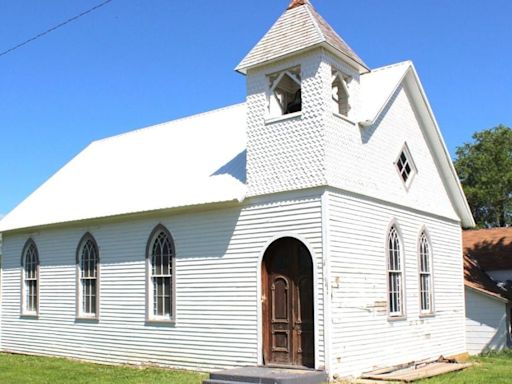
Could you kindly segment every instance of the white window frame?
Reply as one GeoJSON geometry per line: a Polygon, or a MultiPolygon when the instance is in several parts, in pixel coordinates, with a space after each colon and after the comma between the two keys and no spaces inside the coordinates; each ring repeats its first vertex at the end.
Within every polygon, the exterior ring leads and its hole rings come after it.
{"type": "Polygon", "coordinates": [[[174,241],[170,231],[164,226],[159,223],[154,229],[149,237],[146,250],[146,321],[149,323],[175,324],[176,320],[176,270],[175,265],[176,255],[174,241]],[[159,234],[163,232],[166,235],[170,243],[171,250],[170,261],[171,259],[170,268],[171,274],[159,275],[153,275],[153,246],[159,234]],[[170,316],[155,314],[155,304],[154,287],[153,278],[158,277],[171,277],[170,291],[170,316]]]}
{"type": "Polygon", "coordinates": [[[90,233],[86,233],[80,240],[77,248],[76,259],[76,315],[77,319],[92,320],[99,320],[100,310],[100,269],[101,261],[98,244],[95,239],[90,233]],[[84,248],[87,244],[91,244],[96,254],[96,266],[95,277],[83,277],[83,264],[84,248]],[[83,288],[85,280],[95,280],[95,306],[96,312],[86,312],[84,309],[84,293],[83,288]]]}
{"type": "Polygon", "coordinates": [[[28,239],[25,244],[22,252],[21,269],[21,296],[20,300],[21,304],[21,315],[25,317],[38,317],[39,313],[40,295],[40,265],[39,252],[36,244],[33,239],[28,239]],[[34,277],[27,277],[26,269],[28,253],[29,251],[34,252],[35,259],[35,266],[34,277]],[[35,302],[33,308],[28,308],[28,300],[27,296],[29,292],[28,285],[28,281],[35,281],[35,302]]]}
{"type": "Polygon", "coordinates": [[[429,234],[424,228],[420,233],[418,240],[418,281],[419,303],[420,316],[427,316],[435,314],[434,293],[433,262],[433,252],[429,234]],[[428,290],[426,293],[429,304],[429,308],[425,309],[423,308],[424,300],[422,282],[425,280],[421,278],[425,276],[428,283],[428,290]],[[426,255],[427,265],[428,263],[428,272],[421,267],[426,264],[421,262],[426,255]],[[427,251],[427,255],[423,254],[425,249],[424,245],[426,245],[427,251]]]}
{"type": "Polygon", "coordinates": [[[389,319],[398,319],[405,318],[405,279],[404,266],[405,262],[403,248],[399,230],[397,224],[395,222],[388,228],[386,240],[386,270],[387,292],[387,311],[389,319]],[[394,305],[392,295],[396,295],[395,303],[398,302],[398,305],[394,305]],[[396,241],[395,245],[391,244],[392,235],[396,241]],[[398,283],[398,287],[392,287],[397,283],[398,283]],[[392,280],[392,276],[396,277],[397,279],[392,280]],[[393,255],[398,258],[394,260],[393,255]]]}
{"type": "Polygon", "coordinates": [[[413,159],[407,143],[404,144],[400,152],[394,163],[396,169],[399,177],[406,189],[409,189],[415,176],[417,173],[417,168],[413,159]],[[404,180],[403,173],[405,173],[405,169],[406,165],[409,165],[410,171],[407,177],[407,180],[404,180]],[[402,170],[400,167],[401,157],[403,153],[406,159],[406,160],[403,164],[402,170]]]}

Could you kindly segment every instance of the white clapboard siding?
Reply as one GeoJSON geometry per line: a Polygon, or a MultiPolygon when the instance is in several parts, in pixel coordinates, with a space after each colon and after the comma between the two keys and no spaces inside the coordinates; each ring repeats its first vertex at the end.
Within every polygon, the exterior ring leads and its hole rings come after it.
{"type": "Polygon", "coordinates": [[[510,346],[510,337],[509,333],[510,321],[507,309],[508,307],[505,301],[485,294],[466,287],[465,290],[466,294],[465,298],[466,302],[466,329],[467,349],[470,354],[477,354],[489,351],[498,351],[510,346]]]}
{"type": "Polygon", "coordinates": [[[62,356],[112,363],[153,364],[189,369],[206,370],[258,364],[258,281],[259,260],[268,242],[280,234],[295,234],[305,240],[314,252],[317,275],[317,311],[318,367],[324,365],[321,213],[320,192],[311,191],[291,194],[261,203],[255,200],[240,207],[127,220],[43,230],[34,233],[6,235],[4,240],[4,265],[2,288],[4,295],[1,328],[3,337],[1,347],[3,351],[62,356]],[[164,224],[172,234],[176,249],[176,324],[172,326],[145,325],[145,252],[148,236],[158,223],[164,224]],[[75,254],[78,242],[85,232],[90,232],[98,242],[101,261],[100,319],[98,323],[75,320],[75,254]],[[23,246],[29,235],[37,243],[40,259],[40,308],[39,319],[20,318],[20,258],[23,246]]]}
{"type": "Polygon", "coordinates": [[[465,352],[464,319],[464,297],[461,249],[461,229],[458,223],[417,212],[356,195],[333,191],[328,194],[329,257],[330,262],[332,334],[331,341],[333,371],[343,376],[358,375],[373,368],[386,366],[443,355],[447,356],[465,352]],[[385,245],[389,226],[394,219],[397,223],[404,248],[406,296],[406,319],[390,321],[386,313],[387,285],[385,245]],[[427,229],[432,243],[433,255],[435,317],[419,317],[418,272],[418,237],[423,227],[427,229]]]}

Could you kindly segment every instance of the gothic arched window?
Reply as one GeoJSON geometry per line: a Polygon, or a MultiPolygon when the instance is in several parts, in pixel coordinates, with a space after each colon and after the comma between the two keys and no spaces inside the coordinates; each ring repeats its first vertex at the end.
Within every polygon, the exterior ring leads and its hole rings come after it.
{"type": "Polygon", "coordinates": [[[148,279],[147,283],[148,287],[147,293],[148,309],[148,320],[159,321],[174,321],[175,317],[175,302],[174,298],[175,290],[174,272],[175,256],[173,240],[169,231],[163,226],[159,224],[153,231],[149,239],[147,250],[147,261],[148,279]]]}
{"type": "Polygon", "coordinates": [[[29,239],[24,246],[22,257],[22,315],[32,315],[37,316],[39,308],[39,257],[37,247],[35,243],[32,239],[29,239]]]}
{"type": "Polygon", "coordinates": [[[92,235],[86,234],[81,240],[78,247],[77,256],[77,272],[78,276],[77,295],[77,317],[92,318],[97,318],[99,311],[99,263],[100,263],[98,246],[92,235]]]}

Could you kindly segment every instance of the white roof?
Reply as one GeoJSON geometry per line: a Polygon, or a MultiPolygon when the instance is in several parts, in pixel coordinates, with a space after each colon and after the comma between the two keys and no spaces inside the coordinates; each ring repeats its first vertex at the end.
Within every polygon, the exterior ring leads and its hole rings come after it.
{"type": "MultiPolygon", "coordinates": [[[[84,150],[0,221],[0,232],[60,223],[204,204],[244,200],[246,190],[246,107],[244,103],[234,106],[162,124],[94,142],[84,150]]],[[[370,125],[376,122],[397,89],[402,84],[411,90],[411,95],[425,128],[425,135],[431,146],[450,197],[465,228],[474,226],[472,215],[449,155],[412,63],[408,61],[377,69],[361,76],[362,126],[370,125]]]]}
{"type": "Polygon", "coordinates": [[[360,78],[361,100],[363,100],[364,108],[361,116],[363,121],[368,120],[375,121],[386,106],[392,95],[401,82],[412,64],[409,60],[396,64],[375,69],[368,73],[363,74],[360,78]]]}
{"type": "Polygon", "coordinates": [[[244,103],[227,108],[174,121],[101,140],[92,143],[0,221],[0,232],[17,229],[139,212],[209,203],[241,200],[245,195],[245,183],[246,109],[244,103]]]}

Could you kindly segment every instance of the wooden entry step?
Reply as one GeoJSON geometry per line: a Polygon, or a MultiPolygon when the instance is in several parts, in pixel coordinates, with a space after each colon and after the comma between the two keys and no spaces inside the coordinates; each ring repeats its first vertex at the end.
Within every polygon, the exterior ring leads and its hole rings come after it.
{"type": "Polygon", "coordinates": [[[321,384],[328,383],[328,375],[322,371],[294,369],[259,367],[246,367],[226,370],[211,374],[208,380],[203,381],[203,384],[321,384]]]}

